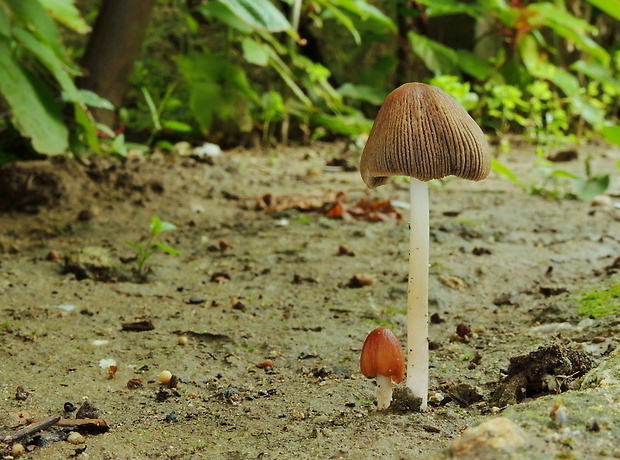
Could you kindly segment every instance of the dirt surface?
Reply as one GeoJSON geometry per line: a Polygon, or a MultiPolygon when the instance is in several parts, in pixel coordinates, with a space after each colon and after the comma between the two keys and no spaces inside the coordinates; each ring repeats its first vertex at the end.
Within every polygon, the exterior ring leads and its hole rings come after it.
{"type": "MultiPolygon", "coordinates": [[[[406,325],[406,280],[408,265],[407,182],[399,179],[369,192],[354,169],[359,154],[341,143],[268,151],[230,151],[214,157],[156,156],[152,159],[54,160],[4,166],[0,173],[0,439],[5,439],[34,420],[54,416],[75,420],[75,409],[89,402],[78,418],[95,420],[80,428],[52,426],[4,443],[6,456],[19,440],[27,449],[21,458],[151,459],[422,458],[454,456],[488,458],[616,458],[620,391],[604,382],[616,375],[611,359],[618,342],[620,225],[618,162],[620,151],[603,145],[582,147],[580,158],[560,167],[582,174],[583,154],[594,154],[593,172],[612,174],[611,205],[530,196],[494,173],[480,184],[451,178],[431,188],[430,409],[425,414],[412,409],[401,383],[389,411],[374,412],[375,382],[360,375],[358,360],[364,337],[377,326],[388,326],[404,340],[406,325]],[[159,252],[149,259],[146,283],[135,276],[135,252],[127,241],[144,243],[153,214],[178,226],[157,239],[182,252],[181,257],[159,252]],[[465,429],[487,420],[495,424],[506,443],[486,448],[487,457],[471,449],[481,438],[460,437],[465,429]],[[165,369],[175,375],[172,384],[162,385],[158,378],[165,369]],[[85,442],[69,443],[66,436],[81,430],[85,442]],[[500,415],[517,422],[514,429],[500,415]]],[[[518,148],[501,159],[527,181],[541,181],[532,148],[518,148]]]]}

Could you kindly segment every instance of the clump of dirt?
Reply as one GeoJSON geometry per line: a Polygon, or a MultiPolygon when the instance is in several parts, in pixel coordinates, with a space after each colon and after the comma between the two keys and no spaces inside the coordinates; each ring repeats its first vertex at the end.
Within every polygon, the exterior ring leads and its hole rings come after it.
{"type": "Polygon", "coordinates": [[[561,344],[552,344],[538,349],[525,355],[511,357],[507,374],[492,393],[490,399],[492,405],[502,407],[519,403],[527,397],[532,397],[552,393],[558,394],[575,388],[574,382],[593,367],[593,362],[590,356],[582,350],[572,347],[567,347],[561,344]]]}

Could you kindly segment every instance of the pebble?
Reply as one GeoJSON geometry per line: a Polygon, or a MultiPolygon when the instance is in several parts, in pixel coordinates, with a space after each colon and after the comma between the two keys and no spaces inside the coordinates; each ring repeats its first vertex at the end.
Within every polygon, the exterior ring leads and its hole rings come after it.
{"type": "Polygon", "coordinates": [[[17,456],[24,454],[26,451],[25,447],[20,443],[16,443],[12,445],[11,450],[12,455],[17,456]]]}
{"type": "Polygon", "coordinates": [[[67,442],[68,442],[72,444],[81,444],[85,442],[85,438],[80,433],[76,432],[71,432],[67,438],[67,442]]]}
{"type": "Polygon", "coordinates": [[[202,297],[190,297],[188,301],[188,304],[201,304],[207,301],[207,299],[202,297]]]}
{"type": "Polygon", "coordinates": [[[178,345],[182,345],[183,346],[187,345],[189,341],[188,337],[184,336],[180,336],[179,338],[178,336],[178,342],[177,340],[178,345]]]}
{"type": "Polygon", "coordinates": [[[168,384],[172,378],[172,374],[170,371],[166,370],[165,370],[161,372],[158,377],[158,381],[163,384],[168,384]]]}
{"type": "Polygon", "coordinates": [[[475,427],[471,427],[465,430],[461,436],[453,442],[450,449],[456,457],[474,458],[483,460],[490,459],[507,458],[515,454],[516,451],[527,445],[527,435],[520,427],[510,420],[504,417],[497,417],[488,420],[475,427]]]}

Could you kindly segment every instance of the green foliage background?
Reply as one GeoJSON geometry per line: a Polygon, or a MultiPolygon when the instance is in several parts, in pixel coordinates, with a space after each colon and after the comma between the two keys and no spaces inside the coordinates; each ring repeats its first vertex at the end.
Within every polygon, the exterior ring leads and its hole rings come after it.
{"type": "Polygon", "coordinates": [[[111,106],[95,94],[77,90],[73,80],[81,72],[77,63],[100,3],[68,0],[0,0],[0,162],[37,155],[80,154],[105,151],[124,155],[128,140],[169,149],[175,140],[209,140],[226,146],[258,140],[266,145],[280,141],[359,136],[368,132],[377,109],[390,90],[407,81],[424,81],[443,88],[467,108],[488,133],[502,139],[509,133],[522,133],[540,146],[574,141],[599,135],[620,144],[619,110],[620,90],[620,0],[527,1],[523,0],[371,0],[160,0],[131,79],[132,89],[119,113],[126,131],[116,138],[110,129],[96,124],[87,108],[111,106]],[[112,141],[101,142],[100,131],[113,135],[112,141]]]}

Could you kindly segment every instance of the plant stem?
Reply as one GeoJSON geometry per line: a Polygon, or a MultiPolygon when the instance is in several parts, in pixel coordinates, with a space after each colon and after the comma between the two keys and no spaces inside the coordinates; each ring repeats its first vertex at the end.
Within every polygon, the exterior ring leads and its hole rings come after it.
{"type": "Polygon", "coordinates": [[[429,268],[429,201],[428,184],[412,177],[410,181],[410,251],[408,293],[407,362],[407,386],[415,396],[422,399],[420,410],[427,410],[429,370],[428,329],[428,290],[429,268]]]}

